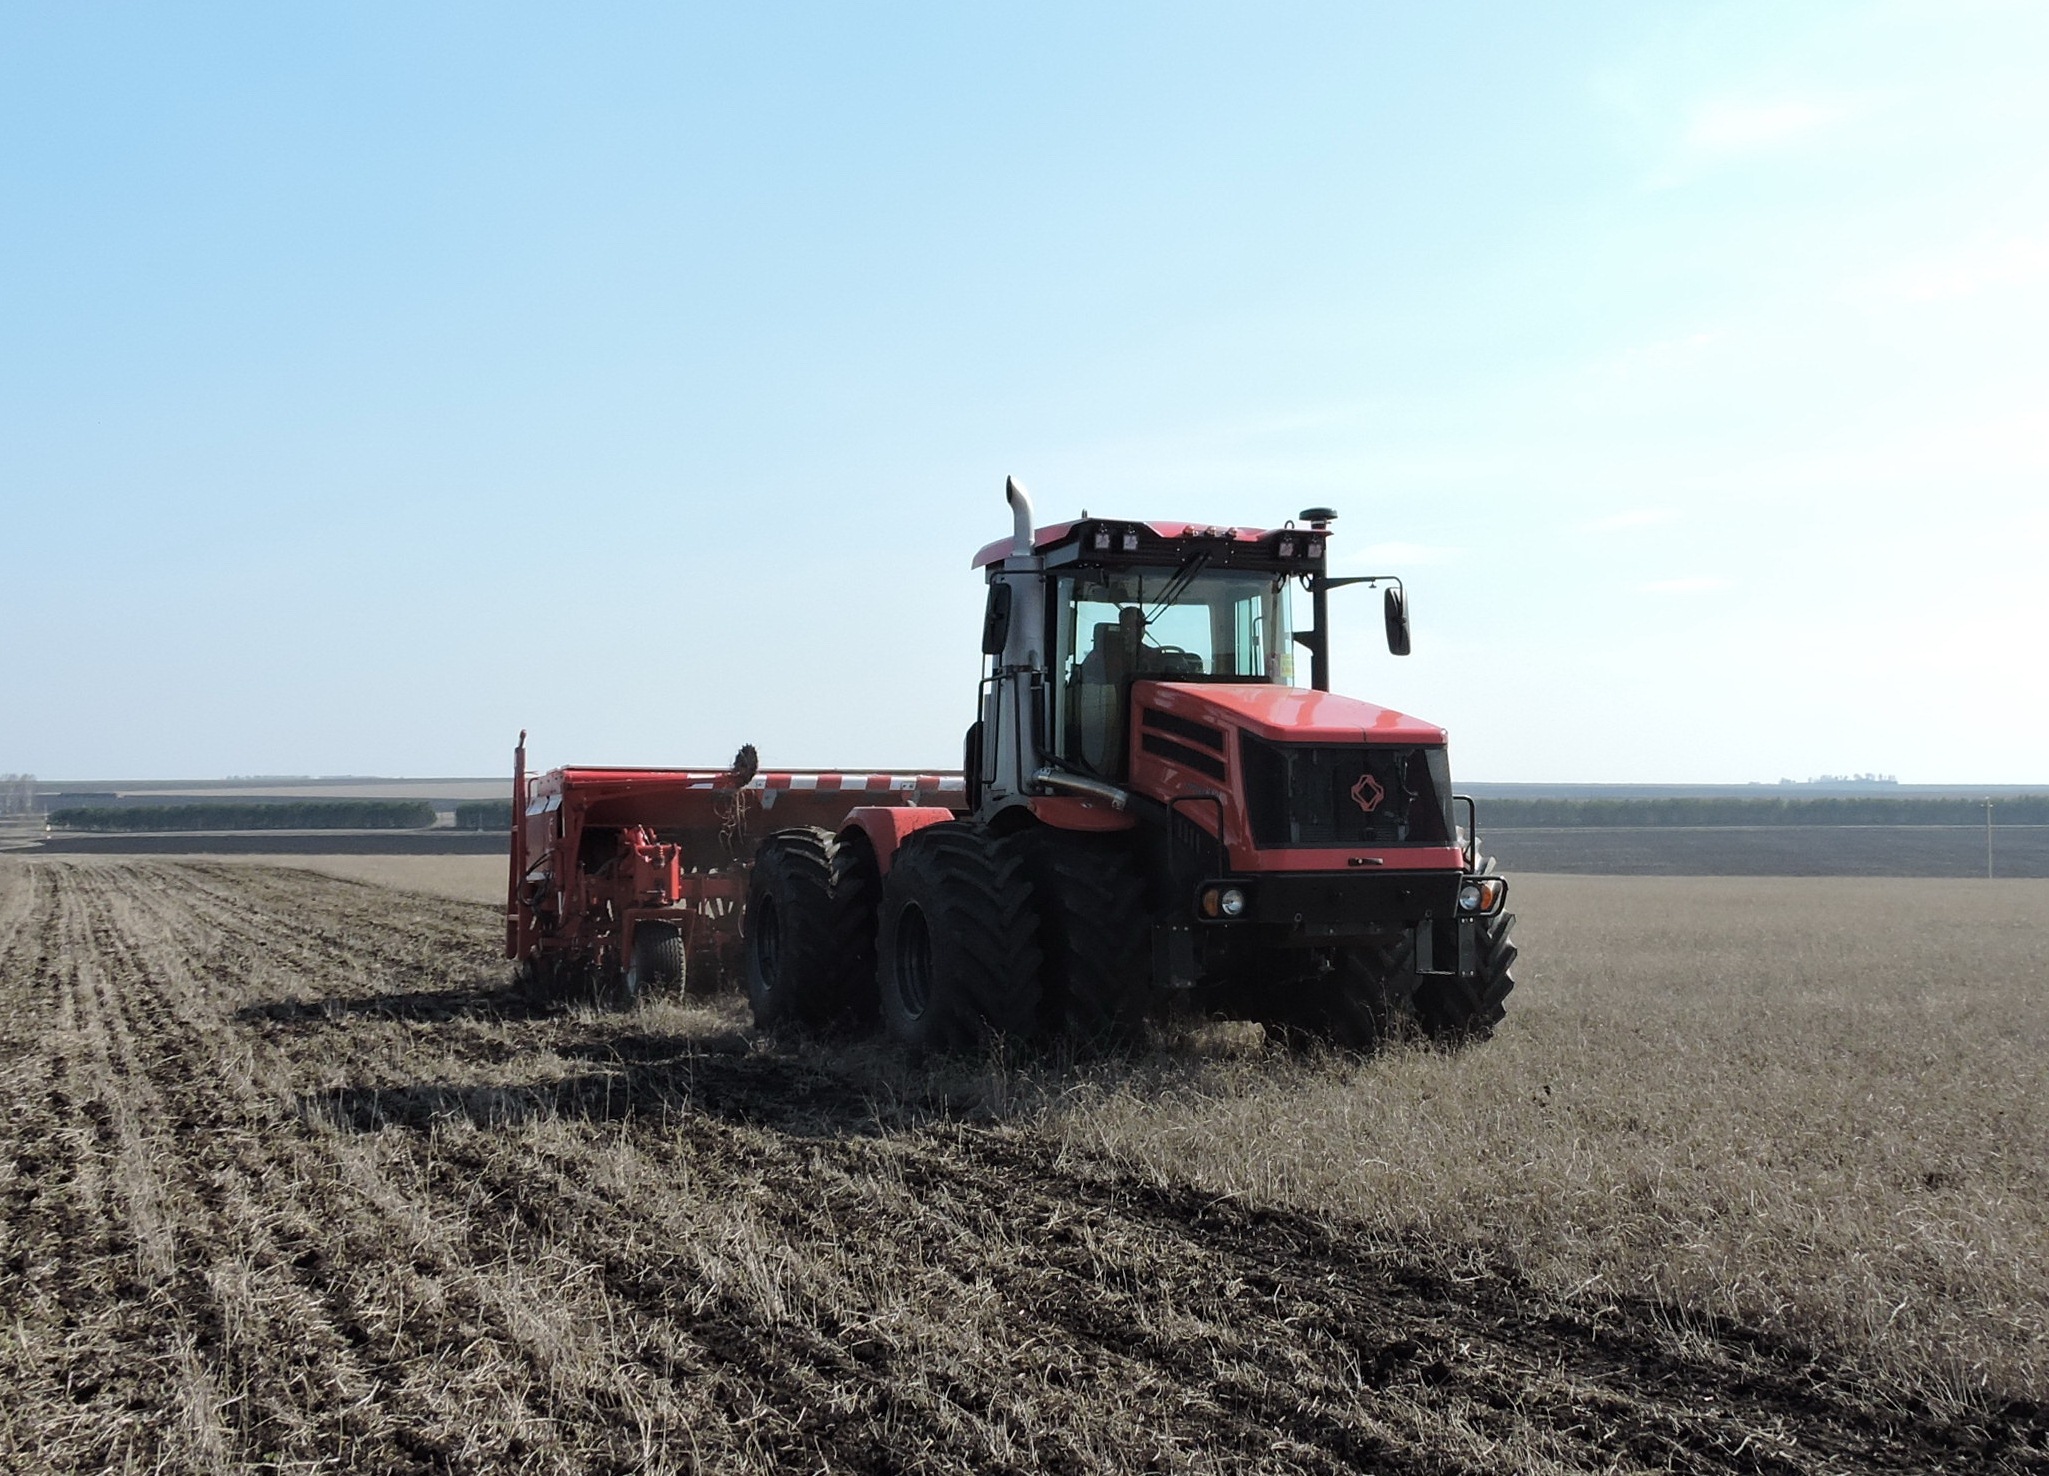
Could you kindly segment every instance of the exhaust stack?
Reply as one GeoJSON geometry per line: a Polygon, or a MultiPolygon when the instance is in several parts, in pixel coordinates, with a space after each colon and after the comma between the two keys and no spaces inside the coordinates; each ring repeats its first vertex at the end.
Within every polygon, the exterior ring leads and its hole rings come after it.
{"type": "Polygon", "coordinates": [[[1005,497],[1013,511],[1014,533],[1011,557],[1026,558],[1031,556],[1034,550],[1034,520],[1031,499],[1025,488],[1013,477],[1007,477],[1005,497]]]}

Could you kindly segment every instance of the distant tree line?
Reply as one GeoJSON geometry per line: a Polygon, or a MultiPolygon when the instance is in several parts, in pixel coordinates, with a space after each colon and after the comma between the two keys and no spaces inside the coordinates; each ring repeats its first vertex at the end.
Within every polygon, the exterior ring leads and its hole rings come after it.
{"type": "Polygon", "coordinates": [[[493,830],[509,830],[512,818],[512,807],[509,800],[461,802],[454,809],[454,825],[459,829],[480,831],[493,830]]]}
{"type": "Polygon", "coordinates": [[[6,773],[0,775],[0,815],[28,813],[34,811],[36,798],[36,784],[33,774],[6,773]]]}
{"type": "MultiPolygon", "coordinates": [[[[1866,796],[1796,798],[1724,797],[1589,799],[1493,798],[1478,802],[1482,826],[1527,827],[1788,826],[1895,825],[1983,825],[1985,817],[1984,800],[1946,797],[1866,796]]],[[[2049,824],[2049,794],[1993,798],[1995,825],[2049,824]]]]}
{"type": "Polygon", "coordinates": [[[51,812],[47,821],[53,828],[92,831],[177,831],[291,829],[319,830],[412,829],[433,826],[436,817],[432,806],[424,802],[395,800],[331,800],[248,803],[218,802],[145,806],[100,806],[63,808],[51,812]]]}

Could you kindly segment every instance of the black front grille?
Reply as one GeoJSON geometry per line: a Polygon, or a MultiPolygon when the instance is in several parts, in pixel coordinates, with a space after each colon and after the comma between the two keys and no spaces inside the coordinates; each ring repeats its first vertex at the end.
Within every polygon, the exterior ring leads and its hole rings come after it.
{"type": "Polygon", "coordinates": [[[1363,847],[1451,844],[1452,827],[1448,762],[1444,748],[1373,745],[1296,745],[1271,743],[1240,732],[1241,766],[1255,845],[1262,848],[1311,847],[1363,847]]]}

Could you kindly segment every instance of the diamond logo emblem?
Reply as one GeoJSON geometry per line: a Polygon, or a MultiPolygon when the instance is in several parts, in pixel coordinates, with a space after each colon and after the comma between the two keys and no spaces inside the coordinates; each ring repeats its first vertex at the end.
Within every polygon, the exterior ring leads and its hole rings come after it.
{"type": "Polygon", "coordinates": [[[1385,798],[1385,788],[1369,773],[1364,773],[1350,791],[1353,800],[1364,813],[1371,814],[1379,808],[1385,798]]]}

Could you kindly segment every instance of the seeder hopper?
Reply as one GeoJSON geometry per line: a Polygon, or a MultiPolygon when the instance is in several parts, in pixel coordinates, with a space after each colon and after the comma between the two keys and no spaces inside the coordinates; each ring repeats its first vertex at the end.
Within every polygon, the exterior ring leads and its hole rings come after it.
{"type": "Polygon", "coordinates": [[[623,1002],[654,986],[709,988],[737,974],[742,944],[740,925],[755,848],[770,830],[810,826],[835,832],[858,826],[893,838],[909,823],[951,819],[966,805],[962,776],[918,773],[759,772],[753,746],[744,747],[728,770],[567,766],[533,777],[526,772],[526,734],[522,732],[515,756],[506,950],[528,988],[539,997],[623,1002]]]}

